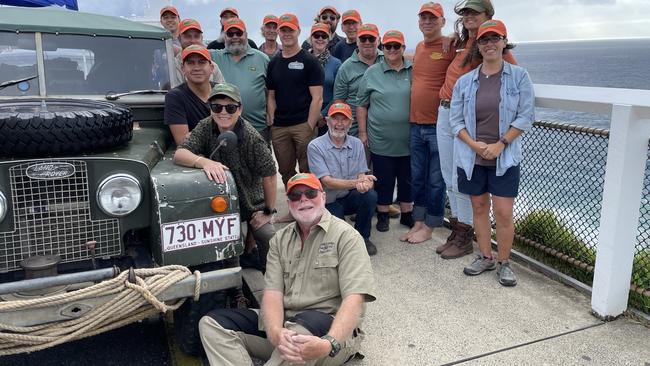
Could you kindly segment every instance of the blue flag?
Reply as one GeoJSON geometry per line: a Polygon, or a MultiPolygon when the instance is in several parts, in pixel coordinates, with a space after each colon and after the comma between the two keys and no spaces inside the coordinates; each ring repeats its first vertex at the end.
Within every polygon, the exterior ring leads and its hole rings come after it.
{"type": "Polygon", "coordinates": [[[68,9],[73,10],[78,10],[77,0],[0,0],[0,4],[6,5],[28,7],[41,7],[55,5],[60,6],[64,6],[68,9]]]}

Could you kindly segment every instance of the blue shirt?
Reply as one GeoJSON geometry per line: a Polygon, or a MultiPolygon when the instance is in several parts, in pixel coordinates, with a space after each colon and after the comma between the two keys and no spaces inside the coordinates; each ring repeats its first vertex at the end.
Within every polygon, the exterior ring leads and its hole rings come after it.
{"type": "Polygon", "coordinates": [[[327,116],[327,113],[333,98],[335,78],[339,68],[342,64],[340,60],[332,56],[330,56],[324,66],[324,73],[325,75],[323,87],[323,107],[321,111],[323,116],[327,116]]]}
{"type": "MultiPolygon", "coordinates": [[[[503,137],[510,127],[525,131],[531,130],[534,119],[534,94],[533,85],[528,73],[524,68],[504,62],[501,80],[499,111],[499,136],[503,137]]],[[[455,164],[464,170],[469,181],[471,178],[476,156],[475,152],[465,143],[457,137],[461,129],[466,129],[472,139],[476,139],[476,95],[479,84],[479,73],[481,66],[475,69],[459,78],[453,91],[450,109],[450,124],[455,138],[455,164]]],[[[511,167],[519,165],[523,157],[522,152],[521,135],[510,142],[497,159],[496,170],[496,176],[502,176],[511,167]]]]}
{"type": "MultiPolygon", "coordinates": [[[[330,176],[333,178],[349,180],[357,179],[358,175],[369,171],[366,160],[365,151],[362,143],[358,138],[348,135],[342,147],[338,147],[330,140],[329,132],[313,140],[309,144],[307,153],[310,171],[320,179],[326,176],[330,176]]],[[[326,203],[334,202],[338,198],[344,197],[350,192],[347,190],[335,190],[325,188],[326,194],[326,203]]]]}

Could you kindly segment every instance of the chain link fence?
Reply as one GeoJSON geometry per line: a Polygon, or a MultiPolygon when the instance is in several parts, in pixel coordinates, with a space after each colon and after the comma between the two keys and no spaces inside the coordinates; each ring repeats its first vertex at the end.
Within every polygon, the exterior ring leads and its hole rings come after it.
{"type": "MultiPolygon", "coordinates": [[[[520,187],[514,210],[515,232],[515,246],[517,250],[538,260],[586,284],[592,285],[596,252],[609,137],[609,130],[540,121],[536,122],[532,130],[524,134],[524,160],[522,164],[520,187]]],[[[646,172],[637,246],[631,288],[630,305],[650,314],[650,209],[647,198],[650,194],[650,149],[646,172]]]]}

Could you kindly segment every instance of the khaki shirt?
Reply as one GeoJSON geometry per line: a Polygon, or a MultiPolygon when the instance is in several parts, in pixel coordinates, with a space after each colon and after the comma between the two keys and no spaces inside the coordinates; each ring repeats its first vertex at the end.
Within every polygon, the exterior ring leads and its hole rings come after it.
{"type": "MultiPolygon", "coordinates": [[[[297,223],[292,223],[277,232],[270,242],[265,279],[265,289],[284,292],[284,301],[285,319],[307,310],[316,310],[335,315],[345,297],[351,294],[363,294],[367,303],[375,300],[375,283],[373,271],[363,238],[353,227],[324,210],[320,222],[313,227],[302,248],[297,223]]],[[[260,328],[263,323],[260,316],[260,328]]]]}

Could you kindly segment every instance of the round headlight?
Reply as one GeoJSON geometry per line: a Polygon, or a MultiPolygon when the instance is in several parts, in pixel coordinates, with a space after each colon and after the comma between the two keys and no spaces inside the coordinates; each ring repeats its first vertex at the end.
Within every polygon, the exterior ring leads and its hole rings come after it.
{"type": "Polygon", "coordinates": [[[4,220],[7,210],[7,201],[3,193],[1,191],[0,194],[0,222],[4,220]]]}
{"type": "Polygon", "coordinates": [[[113,216],[124,216],[129,214],[135,210],[139,205],[142,199],[142,191],[139,183],[136,178],[126,174],[117,174],[108,177],[100,184],[97,196],[100,208],[107,214],[113,216]]]}

